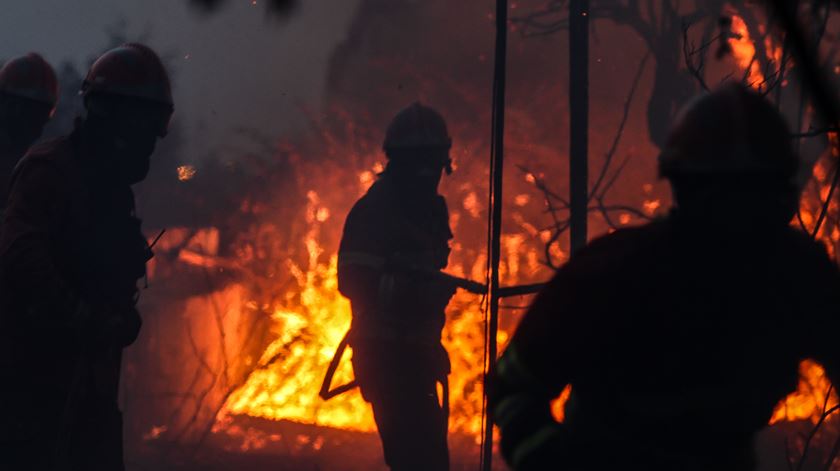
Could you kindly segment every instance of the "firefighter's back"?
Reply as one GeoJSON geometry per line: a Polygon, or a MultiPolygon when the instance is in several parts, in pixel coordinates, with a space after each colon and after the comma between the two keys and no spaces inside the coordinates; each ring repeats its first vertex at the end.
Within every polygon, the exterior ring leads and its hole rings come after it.
{"type": "Polygon", "coordinates": [[[621,231],[594,243],[570,266],[566,276],[576,278],[582,310],[599,332],[574,361],[581,363],[572,379],[573,397],[568,408],[566,424],[590,456],[609,456],[619,464],[634,455],[650,462],[651,467],[695,466],[722,469],[749,469],[752,458],[751,439],[767,423],[777,402],[796,387],[798,361],[810,357],[827,358],[818,348],[822,328],[831,324],[837,273],[822,248],[794,229],[779,227],[753,238],[733,237],[684,224],[677,215],[641,228],[621,231]]]}

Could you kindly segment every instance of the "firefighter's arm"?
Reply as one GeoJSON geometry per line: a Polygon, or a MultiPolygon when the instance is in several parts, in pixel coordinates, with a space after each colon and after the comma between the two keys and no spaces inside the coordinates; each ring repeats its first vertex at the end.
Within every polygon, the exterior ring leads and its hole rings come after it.
{"type": "Polygon", "coordinates": [[[486,291],[481,284],[433,270],[428,270],[399,262],[399,257],[385,257],[368,250],[355,249],[339,251],[338,273],[339,291],[348,298],[357,302],[370,303],[381,301],[398,300],[411,305],[432,305],[434,309],[444,309],[458,287],[480,293],[486,291]]]}
{"type": "Polygon", "coordinates": [[[339,253],[338,270],[338,283],[339,291],[351,301],[372,300],[376,298],[382,271],[381,259],[369,253],[361,251],[343,251],[339,253]]]}
{"type": "Polygon", "coordinates": [[[40,324],[45,327],[66,325],[71,320],[55,317],[69,312],[76,312],[81,302],[56,269],[50,250],[50,235],[62,211],[61,205],[63,201],[58,192],[62,182],[58,171],[47,163],[35,161],[24,161],[21,165],[10,192],[0,237],[0,268],[7,284],[14,290],[13,294],[27,306],[28,321],[40,324]]]}
{"type": "Polygon", "coordinates": [[[342,294],[353,302],[372,303],[376,299],[380,280],[384,264],[384,259],[381,253],[383,244],[381,240],[377,240],[381,227],[377,227],[379,222],[370,214],[357,206],[352,209],[346,220],[338,254],[338,289],[342,294]]]}
{"type": "Polygon", "coordinates": [[[571,381],[574,373],[574,358],[570,353],[576,351],[576,344],[585,340],[575,339],[574,335],[586,336],[570,317],[581,315],[573,308],[576,297],[571,277],[562,270],[540,294],[522,320],[510,343],[497,363],[495,378],[491,378],[490,405],[492,415],[501,432],[501,450],[508,463],[517,470],[544,469],[547,458],[558,454],[558,448],[565,443],[561,435],[566,431],[554,419],[551,413],[551,403],[571,381]]]}

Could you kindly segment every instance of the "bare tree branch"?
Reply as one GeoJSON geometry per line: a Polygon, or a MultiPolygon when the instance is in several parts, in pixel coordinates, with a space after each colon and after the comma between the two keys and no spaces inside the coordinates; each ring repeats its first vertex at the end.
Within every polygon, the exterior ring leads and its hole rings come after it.
{"type": "Polygon", "coordinates": [[[816,424],[809,433],[806,438],[802,454],[796,469],[798,471],[802,471],[806,461],[814,438],[820,430],[829,416],[838,410],[840,410],[840,404],[835,405],[830,408],[826,408],[834,386],[830,386],[826,394],[821,416],[816,424]]]}
{"type": "MultiPolygon", "coordinates": [[[[710,90],[705,80],[703,71],[705,63],[705,54],[707,49],[711,43],[704,43],[698,48],[694,46],[693,42],[690,42],[689,37],[690,24],[683,24],[683,54],[685,65],[687,70],[705,92],[710,90]],[[695,62],[694,55],[698,57],[696,64],[695,62]]],[[[720,38],[719,34],[716,38],[720,38]]]]}
{"type": "Polygon", "coordinates": [[[623,134],[624,129],[626,125],[634,96],[648,60],[651,54],[649,50],[641,60],[638,67],[623,107],[623,111],[616,134],[606,155],[605,160],[600,172],[593,185],[590,192],[590,202],[594,195],[598,194],[602,184],[603,183],[613,159],[623,134]]]}

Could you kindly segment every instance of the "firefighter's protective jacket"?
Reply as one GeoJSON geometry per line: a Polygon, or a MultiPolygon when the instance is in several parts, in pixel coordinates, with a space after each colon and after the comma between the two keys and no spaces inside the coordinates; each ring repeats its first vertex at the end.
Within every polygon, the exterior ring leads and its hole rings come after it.
{"type": "Polygon", "coordinates": [[[767,424],[776,403],[796,388],[798,362],[811,357],[824,364],[831,378],[838,379],[840,304],[840,277],[823,247],[802,233],[787,226],[771,227],[744,237],[711,230],[681,219],[677,214],[638,228],[624,229],[594,241],[561,268],[524,317],[499,362],[491,399],[492,412],[502,432],[502,451],[516,470],[566,466],[570,469],[752,469],[752,440],[755,433],[767,424]],[[572,388],[563,425],[554,422],[548,404],[570,383],[572,388]]]}
{"type": "Polygon", "coordinates": [[[440,344],[441,331],[445,322],[445,308],[454,291],[453,287],[414,275],[398,268],[407,264],[434,271],[443,269],[446,265],[449,252],[449,242],[452,237],[445,200],[440,195],[434,194],[423,197],[412,197],[401,192],[394,181],[385,176],[372,185],[368,192],[355,204],[347,218],[339,252],[339,289],[352,302],[353,318],[350,340],[355,352],[361,346],[379,346],[398,356],[401,351],[412,357],[420,351],[425,356],[432,355],[440,366],[436,369],[448,371],[448,362],[440,344]]]}
{"type": "MultiPolygon", "coordinates": [[[[130,187],[115,183],[113,178],[99,174],[97,166],[82,147],[77,132],[32,148],[20,162],[13,175],[10,194],[0,237],[0,291],[2,298],[0,317],[0,367],[5,380],[4,395],[19,396],[18,401],[38,403],[27,412],[43,411],[43,422],[56,424],[69,393],[81,394],[85,401],[115,403],[119,378],[121,349],[136,337],[141,322],[135,307],[138,280],[145,275],[145,263],[152,256],[134,213],[134,197],[130,187]]],[[[29,415],[27,422],[46,427],[29,415]]]]}

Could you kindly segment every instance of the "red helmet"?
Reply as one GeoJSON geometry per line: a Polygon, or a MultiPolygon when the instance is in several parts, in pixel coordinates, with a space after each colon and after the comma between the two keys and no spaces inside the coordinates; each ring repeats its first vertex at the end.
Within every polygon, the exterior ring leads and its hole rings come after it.
{"type": "Polygon", "coordinates": [[[38,53],[31,53],[9,60],[0,70],[0,93],[24,98],[46,104],[54,108],[57,104],[59,91],[58,82],[56,75],[52,67],[38,53]]]}
{"type": "Polygon", "coordinates": [[[442,116],[434,109],[416,102],[399,112],[393,119],[388,127],[382,149],[388,154],[394,151],[410,149],[451,149],[451,139],[448,133],[446,124],[442,116]]]}
{"type": "Polygon", "coordinates": [[[159,56],[151,49],[145,45],[134,43],[128,43],[108,51],[98,58],[91,67],[83,83],[81,91],[82,95],[98,94],[117,95],[148,100],[172,107],[173,101],[169,76],[159,56]]]}
{"type": "Polygon", "coordinates": [[[694,175],[712,176],[721,175],[771,174],[792,179],[799,168],[799,160],[793,149],[785,119],[773,105],[754,91],[739,83],[730,83],[713,92],[702,95],[691,102],[679,113],[659,159],[660,175],[669,178],[694,175]]]}

